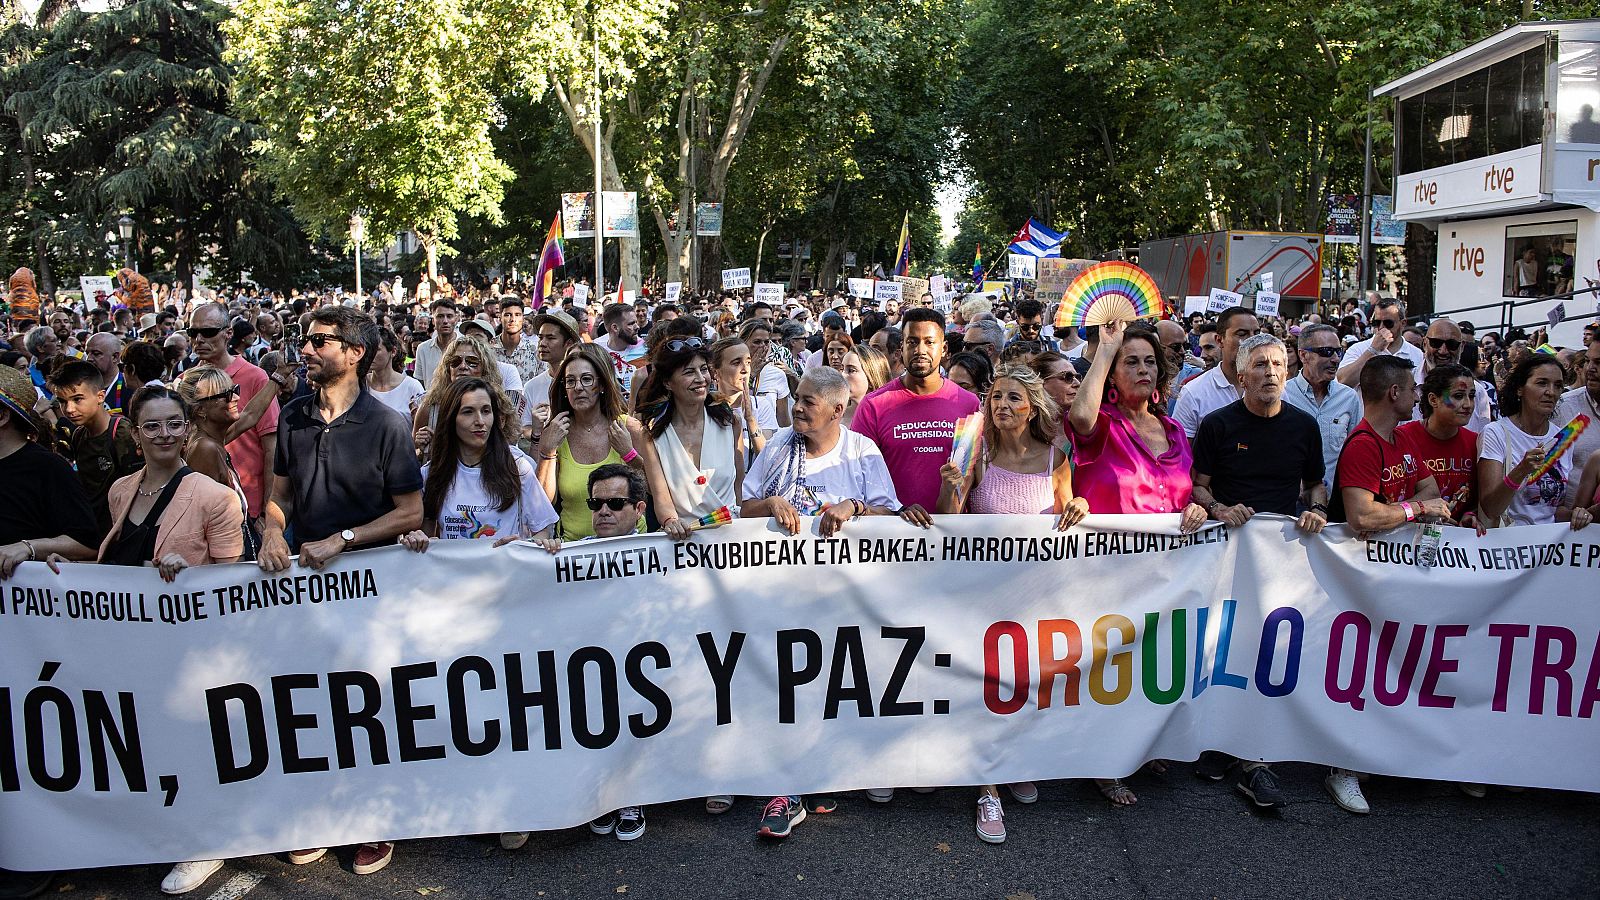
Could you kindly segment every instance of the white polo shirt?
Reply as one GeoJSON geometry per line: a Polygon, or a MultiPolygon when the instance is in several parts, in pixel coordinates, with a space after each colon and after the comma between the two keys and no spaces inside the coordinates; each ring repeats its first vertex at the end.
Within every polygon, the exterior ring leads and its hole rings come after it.
{"type": "Polygon", "coordinates": [[[1192,440],[1205,416],[1242,398],[1243,392],[1228,382],[1223,375],[1222,365],[1218,365],[1195,377],[1182,387],[1173,416],[1182,426],[1187,436],[1192,440]]]}
{"type": "MultiPolygon", "coordinates": [[[[1397,350],[1375,355],[1397,355],[1412,361],[1417,379],[1420,383],[1425,359],[1421,349],[1411,344],[1402,337],[1399,341],[1399,346],[1397,350]]],[[[1342,369],[1350,365],[1371,349],[1372,342],[1370,338],[1351,344],[1341,361],[1339,368],[1342,369]]]]}

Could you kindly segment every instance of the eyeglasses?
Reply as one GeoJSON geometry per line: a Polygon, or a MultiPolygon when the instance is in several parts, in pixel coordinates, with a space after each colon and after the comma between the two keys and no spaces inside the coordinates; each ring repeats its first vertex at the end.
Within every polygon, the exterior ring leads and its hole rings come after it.
{"type": "Polygon", "coordinates": [[[302,337],[298,346],[303,346],[308,343],[311,344],[314,349],[319,350],[323,349],[329,341],[336,341],[342,343],[347,343],[344,339],[336,335],[328,333],[312,333],[302,337]]]}
{"type": "Polygon", "coordinates": [[[141,433],[147,437],[153,438],[165,434],[177,435],[182,434],[189,424],[186,419],[171,419],[173,420],[143,422],[139,427],[141,433]]]}
{"type": "Polygon", "coordinates": [[[203,338],[208,340],[217,337],[226,327],[190,327],[184,330],[191,339],[203,338]]]}
{"type": "Polygon", "coordinates": [[[1080,377],[1075,370],[1069,370],[1050,375],[1045,377],[1043,381],[1059,380],[1065,383],[1071,383],[1080,381],[1080,377]]]}
{"type": "Polygon", "coordinates": [[[1446,348],[1449,352],[1453,353],[1459,350],[1461,345],[1461,341],[1452,339],[1434,338],[1427,338],[1428,342],[1431,348],[1435,350],[1442,348],[1446,348]]]}
{"type": "Polygon", "coordinates": [[[669,341],[666,345],[667,352],[679,353],[685,350],[702,350],[707,346],[703,340],[699,338],[690,338],[686,339],[676,339],[669,341]]]}
{"type": "Polygon", "coordinates": [[[1314,354],[1322,358],[1332,358],[1341,354],[1340,348],[1336,347],[1328,347],[1299,347],[1301,351],[1314,354]]]}
{"type": "Polygon", "coordinates": [[[591,511],[597,511],[604,506],[615,512],[619,512],[632,503],[627,497],[595,498],[591,497],[586,500],[586,504],[591,511]]]}
{"type": "Polygon", "coordinates": [[[202,398],[198,398],[196,402],[201,403],[221,399],[226,399],[239,396],[241,392],[241,387],[236,384],[228,389],[202,398]]]}
{"type": "Polygon", "coordinates": [[[576,377],[567,377],[563,379],[563,386],[570,390],[577,387],[588,388],[592,388],[597,384],[597,380],[594,375],[586,374],[576,377]]]}

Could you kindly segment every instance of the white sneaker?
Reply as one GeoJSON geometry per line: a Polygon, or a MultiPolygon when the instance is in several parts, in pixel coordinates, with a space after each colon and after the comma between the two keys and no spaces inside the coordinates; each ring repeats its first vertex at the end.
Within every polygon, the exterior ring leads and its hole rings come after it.
{"type": "Polygon", "coordinates": [[[891,788],[875,788],[866,790],[867,798],[871,801],[877,803],[890,803],[894,797],[895,789],[891,788]]]}
{"type": "Polygon", "coordinates": [[[199,861],[177,863],[163,880],[160,886],[163,893],[171,895],[183,894],[197,889],[213,874],[223,867],[223,860],[205,860],[199,861]]]}
{"type": "Polygon", "coordinates": [[[1369,814],[1370,808],[1362,792],[1356,774],[1343,769],[1332,769],[1324,781],[1325,787],[1338,806],[1349,812],[1357,814],[1369,814]]]}
{"type": "Polygon", "coordinates": [[[1482,799],[1486,797],[1487,793],[1487,785],[1480,783],[1473,783],[1459,782],[1458,787],[1464,795],[1477,799],[1482,799]]]}
{"type": "Polygon", "coordinates": [[[529,841],[530,832],[508,832],[499,834],[499,841],[503,850],[512,851],[522,848],[529,841]]]}

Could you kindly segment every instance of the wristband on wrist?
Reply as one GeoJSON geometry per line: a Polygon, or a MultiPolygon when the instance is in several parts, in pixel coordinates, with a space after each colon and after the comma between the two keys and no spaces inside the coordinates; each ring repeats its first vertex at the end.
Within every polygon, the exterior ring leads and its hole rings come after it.
{"type": "Polygon", "coordinates": [[[1399,505],[1405,516],[1405,521],[1410,522],[1414,521],[1416,516],[1415,511],[1410,503],[1402,501],[1399,505]]]}
{"type": "Polygon", "coordinates": [[[1523,483],[1512,479],[1508,473],[1503,480],[1505,486],[1514,491],[1518,491],[1523,487],[1523,483]]]}
{"type": "Polygon", "coordinates": [[[1329,510],[1325,504],[1321,503],[1316,503],[1309,506],[1310,511],[1317,512],[1325,516],[1328,514],[1329,510]]]}
{"type": "Polygon", "coordinates": [[[636,449],[630,449],[627,454],[623,455],[621,460],[625,463],[630,463],[637,459],[639,455],[636,449]]]}
{"type": "Polygon", "coordinates": [[[28,551],[28,559],[31,561],[36,561],[37,559],[35,548],[29,539],[21,539],[21,542],[24,544],[28,551]]]}

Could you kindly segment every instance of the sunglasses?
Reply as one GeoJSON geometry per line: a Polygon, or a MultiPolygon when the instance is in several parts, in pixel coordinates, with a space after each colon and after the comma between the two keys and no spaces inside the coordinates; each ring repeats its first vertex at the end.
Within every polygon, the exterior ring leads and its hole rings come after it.
{"type": "Polygon", "coordinates": [[[1301,351],[1314,354],[1325,359],[1341,355],[1341,350],[1337,347],[1300,347],[1301,351]]]}
{"type": "Polygon", "coordinates": [[[1444,347],[1453,353],[1460,349],[1461,344],[1460,340],[1435,338],[1428,338],[1428,343],[1432,349],[1437,350],[1444,347]]]}
{"type": "Polygon", "coordinates": [[[1165,345],[1166,348],[1176,353],[1187,353],[1188,345],[1186,341],[1179,341],[1165,345]]]}
{"type": "Polygon", "coordinates": [[[201,338],[209,340],[218,336],[226,328],[222,327],[190,327],[184,330],[191,339],[201,338]]]}
{"type": "Polygon", "coordinates": [[[314,333],[303,336],[300,341],[300,346],[310,343],[315,350],[320,350],[324,348],[329,341],[336,341],[342,343],[346,343],[341,337],[327,333],[314,333]]]}
{"type": "Polygon", "coordinates": [[[586,500],[586,504],[591,511],[597,511],[604,506],[615,512],[619,512],[632,503],[627,497],[595,498],[591,497],[586,500]]]}
{"type": "Polygon", "coordinates": [[[1080,377],[1074,369],[1066,372],[1057,373],[1046,377],[1043,381],[1059,380],[1065,383],[1070,383],[1080,381],[1080,377]]]}
{"type": "Polygon", "coordinates": [[[677,339],[670,341],[666,345],[667,352],[678,353],[687,350],[702,350],[706,348],[706,344],[701,338],[690,338],[686,339],[677,339]]]}
{"type": "Polygon", "coordinates": [[[1392,331],[1396,330],[1399,324],[1397,321],[1388,319],[1383,319],[1374,321],[1374,326],[1382,327],[1392,331]]]}
{"type": "Polygon", "coordinates": [[[463,356],[451,360],[450,364],[450,368],[475,368],[481,366],[481,360],[475,356],[463,356]]]}
{"type": "Polygon", "coordinates": [[[236,384],[228,389],[220,392],[197,400],[196,403],[206,402],[219,399],[225,399],[239,396],[241,392],[241,387],[236,384]]]}

